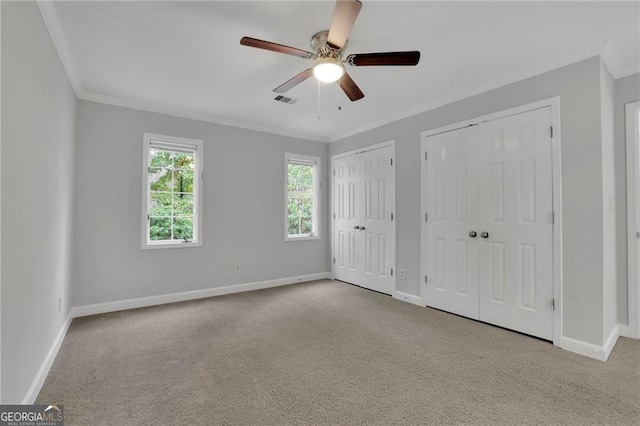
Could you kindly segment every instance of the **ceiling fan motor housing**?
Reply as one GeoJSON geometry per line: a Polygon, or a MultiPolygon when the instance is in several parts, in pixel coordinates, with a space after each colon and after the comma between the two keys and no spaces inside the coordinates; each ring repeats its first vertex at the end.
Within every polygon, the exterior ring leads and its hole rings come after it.
{"type": "Polygon", "coordinates": [[[347,45],[347,40],[342,48],[336,48],[329,44],[327,40],[329,31],[325,30],[316,33],[312,36],[310,44],[315,57],[318,58],[334,58],[340,60],[342,52],[346,49],[347,45]]]}

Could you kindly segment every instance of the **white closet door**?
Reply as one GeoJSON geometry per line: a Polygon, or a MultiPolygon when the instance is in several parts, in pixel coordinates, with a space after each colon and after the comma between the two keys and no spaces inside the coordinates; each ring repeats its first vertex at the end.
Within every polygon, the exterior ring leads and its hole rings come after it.
{"type": "Polygon", "coordinates": [[[553,241],[551,136],[550,107],[533,111],[482,124],[476,129],[480,136],[479,217],[480,226],[479,233],[485,232],[489,235],[485,238],[479,238],[480,268],[480,319],[485,321],[549,340],[553,338],[553,315],[552,311],[553,283],[552,245],[553,241]]]}
{"type": "Polygon", "coordinates": [[[426,139],[427,160],[423,186],[428,217],[426,225],[426,270],[428,278],[425,295],[427,305],[522,332],[549,340],[553,340],[553,241],[551,127],[550,108],[545,108],[432,136],[426,139]]]}
{"type": "Polygon", "coordinates": [[[467,128],[430,137],[427,141],[427,150],[429,157],[427,164],[426,183],[422,187],[426,191],[427,215],[427,274],[429,278],[425,297],[426,305],[473,318],[478,318],[478,237],[473,237],[472,231],[479,234],[478,223],[478,153],[479,145],[474,128],[467,128]]]}
{"type": "Polygon", "coordinates": [[[334,160],[334,207],[335,211],[334,232],[334,250],[335,260],[334,275],[337,279],[388,294],[393,293],[393,277],[391,272],[395,261],[395,237],[392,217],[394,198],[394,175],[392,163],[393,146],[385,146],[334,160]]]}
{"type": "Polygon", "coordinates": [[[359,193],[361,184],[359,158],[354,156],[336,159],[334,163],[335,174],[334,179],[334,207],[335,211],[334,232],[334,245],[335,263],[334,274],[336,279],[352,283],[362,282],[363,261],[361,244],[360,221],[361,210],[359,193]]]}
{"type": "Polygon", "coordinates": [[[361,167],[361,196],[362,205],[360,222],[363,246],[363,254],[364,262],[363,266],[364,280],[362,285],[368,288],[388,294],[393,294],[391,271],[393,264],[394,242],[392,217],[393,207],[393,172],[392,159],[393,151],[392,146],[382,148],[370,151],[360,155],[361,167]]]}

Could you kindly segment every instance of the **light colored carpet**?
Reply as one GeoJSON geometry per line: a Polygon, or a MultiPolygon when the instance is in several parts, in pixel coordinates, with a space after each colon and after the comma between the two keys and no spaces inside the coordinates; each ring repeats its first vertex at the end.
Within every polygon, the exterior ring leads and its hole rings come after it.
{"type": "Polygon", "coordinates": [[[613,424],[636,425],[640,424],[640,341],[620,338],[607,363],[563,351],[546,342],[428,308],[419,307],[340,282],[321,281],[182,303],[74,319],[37,402],[65,404],[66,425],[192,425],[299,425],[534,424],[613,424]]]}

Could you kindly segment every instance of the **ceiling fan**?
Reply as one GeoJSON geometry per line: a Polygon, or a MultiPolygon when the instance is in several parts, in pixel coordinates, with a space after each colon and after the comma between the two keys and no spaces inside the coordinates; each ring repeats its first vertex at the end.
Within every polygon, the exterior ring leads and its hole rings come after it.
{"type": "Polygon", "coordinates": [[[277,93],[284,93],[314,75],[318,80],[329,83],[337,81],[339,85],[352,102],[363,98],[364,94],[345,70],[344,63],[354,66],[414,66],[418,64],[420,57],[420,51],[410,51],[375,53],[351,54],[343,58],[343,53],[346,48],[348,37],[362,6],[360,0],[337,0],[329,30],[321,31],[313,35],[311,39],[312,52],[280,44],[244,36],[240,41],[241,45],[273,51],[315,61],[313,67],[306,69],[273,90],[277,93]]]}

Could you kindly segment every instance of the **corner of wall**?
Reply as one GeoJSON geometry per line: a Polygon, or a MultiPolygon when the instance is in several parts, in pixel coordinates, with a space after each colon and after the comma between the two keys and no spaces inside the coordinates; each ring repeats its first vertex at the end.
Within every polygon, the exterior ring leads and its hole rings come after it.
{"type": "Polygon", "coordinates": [[[616,324],[601,345],[597,345],[586,342],[565,337],[562,337],[559,347],[574,353],[592,358],[598,360],[603,361],[607,360],[615,345],[620,334],[619,328],[616,324]]]}
{"type": "Polygon", "coordinates": [[[617,296],[618,278],[617,273],[616,212],[617,206],[615,190],[615,154],[614,115],[614,83],[613,78],[601,56],[600,61],[600,107],[602,154],[602,206],[603,212],[602,216],[603,244],[603,299],[603,333],[602,340],[605,345],[609,341],[612,334],[616,329],[617,321],[617,296]]]}

